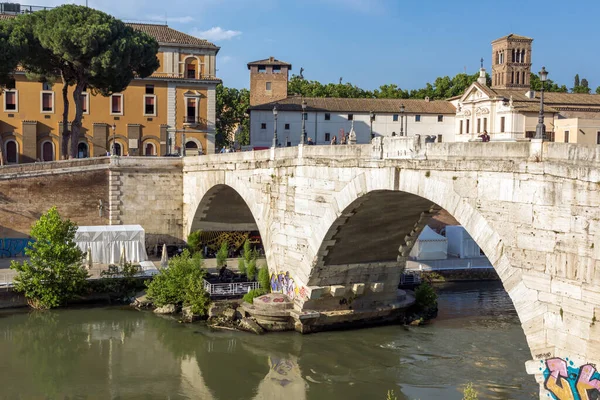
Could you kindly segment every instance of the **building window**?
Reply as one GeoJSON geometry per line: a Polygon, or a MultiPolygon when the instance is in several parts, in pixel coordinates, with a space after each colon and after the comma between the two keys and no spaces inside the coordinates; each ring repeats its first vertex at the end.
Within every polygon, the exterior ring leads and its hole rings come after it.
{"type": "Polygon", "coordinates": [[[4,111],[9,112],[18,111],[18,92],[15,90],[5,90],[4,95],[4,111]]]}
{"type": "Polygon", "coordinates": [[[122,147],[120,143],[116,142],[114,145],[114,155],[121,156],[122,156],[122,147]]]}
{"type": "Polygon", "coordinates": [[[486,131],[487,131],[487,118],[483,118],[483,130],[486,131]]]}
{"type": "Polygon", "coordinates": [[[273,66],[272,68],[272,72],[275,73],[281,73],[281,66],[273,66]]]}
{"type": "Polygon", "coordinates": [[[307,121],[308,119],[308,113],[303,113],[303,117],[304,121],[307,121]]]}
{"type": "Polygon", "coordinates": [[[78,153],[77,158],[87,158],[89,157],[88,146],[86,143],[82,142],[78,144],[78,153]]]}
{"type": "Polygon", "coordinates": [[[463,134],[463,120],[460,120],[459,123],[459,134],[463,134]]]}
{"type": "Polygon", "coordinates": [[[110,100],[111,98],[111,115],[123,115],[123,95],[121,94],[112,94],[110,100]]]}
{"type": "Polygon", "coordinates": [[[41,112],[44,113],[52,113],[54,110],[54,93],[52,92],[48,92],[44,91],[46,92],[41,92],[41,112]]]}
{"type": "Polygon", "coordinates": [[[195,79],[196,77],[196,66],[193,64],[188,64],[187,67],[187,73],[186,77],[189,79],[195,79]]]}
{"type": "Polygon", "coordinates": [[[520,82],[520,74],[517,70],[516,77],[516,84],[519,84],[520,82]]]}
{"type": "Polygon", "coordinates": [[[597,134],[597,144],[600,144],[600,131],[598,131],[597,134]]]}
{"type": "Polygon", "coordinates": [[[439,134],[437,136],[437,141],[438,143],[442,143],[443,135],[439,134]]]}
{"type": "Polygon", "coordinates": [[[89,114],[89,95],[87,92],[83,92],[82,94],[81,92],[81,103],[83,114],[89,114]]]}
{"type": "Polygon", "coordinates": [[[8,140],[5,144],[6,159],[8,164],[14,164],[18,163],[18,145],[16,141],[14,140],[8,140]]]}
{"type": "Polygon", "coordinates": [[[421,115],[415,115],[415,122],[421,122],[421,115]]]}
{"type": "Polygon", "coordinates": [[[51,84],[47,82],[43,82],[42,85],[42,91],[52,91],[52,86],[51,84]]]}
{"type": "Polygon", "coordinates": [[[505,132],[505,117],[501,117],[500,120],[500,132],[503,133],[505,132]]]}
{"type": "Polygon", "coordinates": [[[331,118],[331,117],[330,113],[325,113],[324,116],[324,120],[325,120],[329,121],[331,118]]]}
{"type": "Polygon", "coordinates": [[[156,154],[155,145],[152,143],[149,142],[145,144],[144,149],[144,155],[147,156],[155,156],[156,154]]]}
{"type": "Polygon", "coordinates": [[[564,143],[569,143],[569,131],[565,131],[564,138],[564,143]]]}
{"type": "Polygon", "coordinates": [[[477,128],[476,133],[480,133],[481,131],[481,120],[479,117],[477,120],[477,128]]]}
{"type": "Polygon", "coordinates": [[[515,74],[513,70],[511,73],[511,84],[514,84],[514,78],[515,74]]]}
{"type": "Polygon", "coordinates": [[[284,126],[285,131],[286,130],[289,130],[290,128],[290,124],[288,123],[287,122],[284,126]]]}
{"type": "Polygon", "coordinates": [[[12,90],[16,89],[16,83],[15,79],[9,79],[8,83],[6,85],[6,89],[8,90],[12,90]]]}
{"type": "Polygon", "coordinates": [[[147,116],[156,116],[156,96],[154,95],[145,95],[144,98],[144,115],[147,116]]]}
{"type": "Polygon", "coordinates": [[[266,123],[261,123],[261,128],[262,130],[266,129],[266,123]]]}
{"type": "Polygon", "coordinates": [[[155,94],[154,91],[154,85],[146,85],[145,88],[145,94],[147,95],[151,95],[155,94]]]}
{"type": "Polygon", "coordinates": [[[272,86],[271,82],[266,82],[266,90],[269,91],[271,90],[271,86],[272,86]]]}
{"type": "Polygon", "coordinates": [[[467,119],[466,122],[466,129],[465,131],[468,135],[470,132],[470,120],[467,119]]]}
{"type": "Polygon", "coordinates": [[[393,122],[397,122],[398,120],[398,114],[393,114],[393,122]]]}
{"type": "Polygon", "coordinates": [[[347,116],[347,120],[353,120],[353,114],[348,114],[347,116]]]}
{"type": "Polygon", "coordinates": [[[258,73],[266,73],[266,66],[258,66],[258,73]]]}
{"type": "Polygon", "coordinates": [[[195,98],[186,98],[186,120],[185,118],[186,123],[191,123],[189,124],[197,123],[197,99],[195,98]]]}
{"type": "Polygon", "coordinates": [[[330,133],[325,133],[325,141],[328,142],[331,140],[330,137],[330,133]]]}
{"type": "Polygon", "coordinates": [[[54,161],[54,147],[52,142],[50,141],[46,141],[42,143],[41,148],[41,160],[45,162],[50,161],[54,161]]]}
{"type": "Polygon", "coordinates": [[[442,115],[438,115],[437,118],[437,122],[443,122],[444,116],[442,115]]]}

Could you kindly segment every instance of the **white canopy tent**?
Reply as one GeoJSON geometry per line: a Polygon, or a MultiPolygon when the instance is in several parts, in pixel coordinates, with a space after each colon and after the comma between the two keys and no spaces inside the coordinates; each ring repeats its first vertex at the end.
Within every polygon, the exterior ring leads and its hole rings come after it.
{"type": "Polygon", "coordinates": [[[473,258],[484,257],[481,253],[480,248],[465,229],[463,226],[446,226],[446,236],[448,240],[448,252],[453,256],[461,258],[473,258]]]}
{"type": "Polygon", "coordinates": [[[448,241],[444,236],[438,234],[429,227],[425,226],[412,249],[409,256],[416,260],[436,260],[447,259],[448,241]]]}
{"type": "Polygon", "coordinates": [[[93,263],[106,264],[115,264],[119,263],[122,248],[124,247],[127,261],[139,263],[148,259],[145,247],[145,232],[141,225],[113,225],[109,226],[80,226],[77,231],[75,237],[75,241],[78,247],[85,253],[89,247],[91,250],[93,263]]]}

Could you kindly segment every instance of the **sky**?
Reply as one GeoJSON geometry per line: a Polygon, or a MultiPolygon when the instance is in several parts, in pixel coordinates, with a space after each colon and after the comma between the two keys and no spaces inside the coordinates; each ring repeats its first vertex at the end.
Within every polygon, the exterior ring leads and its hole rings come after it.
{"type": "MultiPolygon", "coordinates": [[[[491,41],[511,33],[534,38],[532,54],[532,71],[538,72],[544,65],[549,72],[549,79],[572,88],[574,74],[587,79],[593,92],[600,84],[598,40],[600,36],[600,25],[594,21],[600,10],[600,2],[592,0],[566,1],[505,0],[501,2],[486,0],[473,1],[425,0],[418,1],[394,0],[88,0],[89,5],[127,21],[163,23],[167,21],[172,28],[209,40],[221,47],[217,60],[217,74],[226,86],[240,88],[249,86],[248,62],[273,57],[291,63],[296,75],[303,66],[305,78],[325,83],[343,81],[371,90],[385,84],[395,84],[404,89],[417,89],[441,76],[452,76],[465,71],[471,74],[478,71],[482,56],[486,70],[491,71],[491,41]]],[[[84,5],[86,0],[31,0],[28,4],[55,6],[66,2],[84,5]]]]}

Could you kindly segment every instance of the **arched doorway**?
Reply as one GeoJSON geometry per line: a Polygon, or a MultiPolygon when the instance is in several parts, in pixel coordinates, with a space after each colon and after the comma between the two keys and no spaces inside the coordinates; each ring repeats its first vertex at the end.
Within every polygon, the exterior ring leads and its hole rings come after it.
{"type": "Polygon", "coordinates": [[[199,148],[198,144],[194,141],[189,140],[191,141],[187,141],[185,146],[186,152],[186,156],[197,156],[199,153],[199,148]]]}
{"type": "Polygon", "coordinates": [[[82,142],[78,144],[78,158],[88,158],[89,156],[88,150],[88,146],[86,143],[82,142]]]}
{"type": "Polygon", "coordinates": [[[112,155],[122,156],[122,147],[120,143],[116,142],[114,144],[114,151],[113,149],[114,154],[112,155]]]}
{"type": "Polygon", "coordinates": [[[6,160],[8,164],[14,164],[18,163],[18,147],[17,142],[13,140],[8,140],[5,145],[6,155],[6,160]]]}
{"type": "Polygon", "coordinates": [[[155,156],[156,154],[156,149],[153,143],[149,142],[147,142],[144,146],[144,155],[149,156],[155,156]]]}
{"type": "Polygon", "coordinates": [[[45,162],[50,161],[54,161],[54,147],[52,142],[50,141],[46,141],[42,143],[41,154],[41,160],[45,162]]]}

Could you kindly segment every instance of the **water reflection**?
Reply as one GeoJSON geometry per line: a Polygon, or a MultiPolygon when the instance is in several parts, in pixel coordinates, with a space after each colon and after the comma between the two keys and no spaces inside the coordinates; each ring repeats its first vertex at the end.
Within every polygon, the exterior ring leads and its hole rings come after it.
{"type": "Polygon", "coordinates": [[[53,312],[7,315],[0,319],[0,350],[4,360],[0,367],[0,398],[15,399],[200,399],[221,400],[254,399],[276,400],[281,399],[304,400],[385,398],[386,390],[395,389],[399,399],[461,399],[460,387],[471,380],[486,399],[526,399],[538,390],[534,381],[525,374],[523,363],[529,355],[523,334],[508,298],[499,286],[472,286],[441,292],[443,310],[440,319],[428,327],[408,330],[395,326],[344,332],[334,332],[303,336],[291,332],[258,336],[227,331],[211,331],[201,324],[187,325],[153,315],[120,308],[65,310],[53,312]]]}

